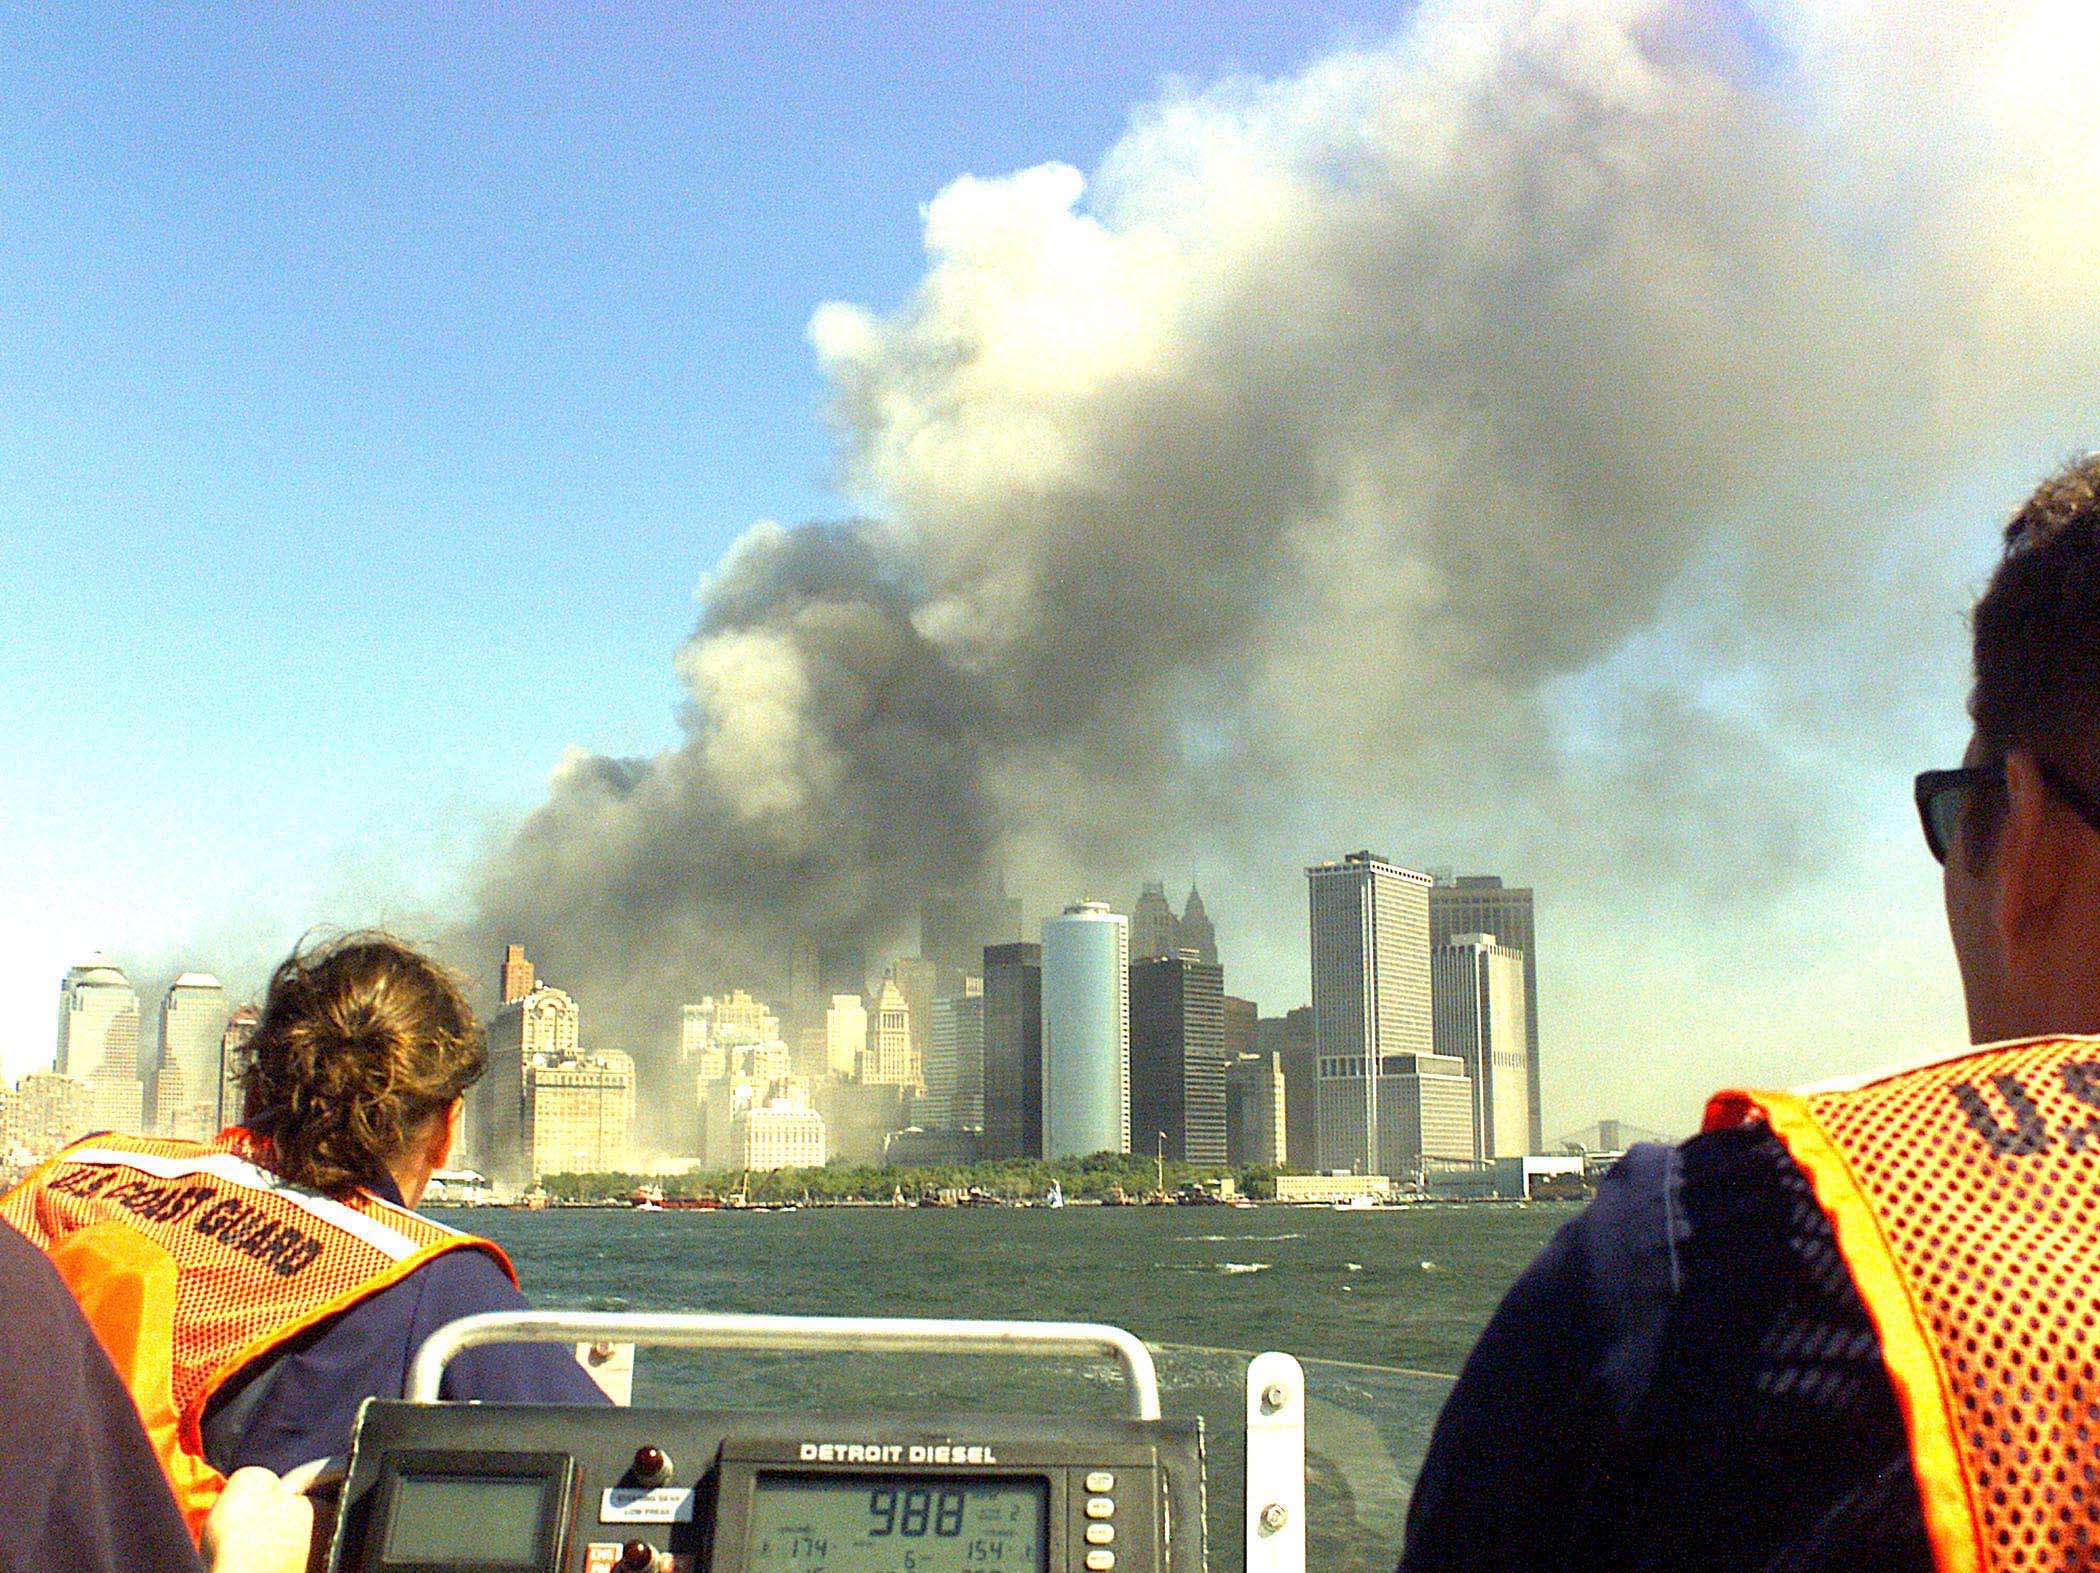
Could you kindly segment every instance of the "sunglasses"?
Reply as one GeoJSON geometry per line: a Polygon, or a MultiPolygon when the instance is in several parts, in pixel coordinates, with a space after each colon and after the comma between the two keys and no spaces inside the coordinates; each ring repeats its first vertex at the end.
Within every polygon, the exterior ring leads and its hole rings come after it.
{"type": "MultiPolygon", "coordinates": [[[[2003,760],[1990,765],[1923,771],[1915,778],[1914,793],[1927,845],[1936,862],[1945,863],[1970,792],[1980,789],[2005,786],[2006,774],[2003,760]]],[[[2100,834],[2100,803],[2046,760],[2036,760],[2037,771],[2045,785],[2089,827],[2100,834]]]]}

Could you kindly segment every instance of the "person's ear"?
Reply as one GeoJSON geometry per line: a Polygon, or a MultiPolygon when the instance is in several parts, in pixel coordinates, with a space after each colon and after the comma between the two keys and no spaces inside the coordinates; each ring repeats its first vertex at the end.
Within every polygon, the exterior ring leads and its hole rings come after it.
{"type": "Polygon", "coordinates": [[[2007,807],[1994,847],[1998,923],[2008,958],[2014,962],[2054,954],[2056,929],[2079,848],[2069,839],[2078,822],[2056,802],[2029,751],[2015,750],[2005,758],[2007,807]]]}

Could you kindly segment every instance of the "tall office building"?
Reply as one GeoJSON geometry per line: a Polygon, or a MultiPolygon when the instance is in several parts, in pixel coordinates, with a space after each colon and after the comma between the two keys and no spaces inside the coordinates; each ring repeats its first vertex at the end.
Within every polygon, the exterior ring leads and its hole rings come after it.
{"type": "Polygon", "coordinates": [[[1134,962],[1175,955],[1179,952],[1178,920],[1166,895],[1163,881],[1145,881],[1131,915],[1131,953],[1134,962]]]}
{"type": "Polygon", "coordinates": [[[984,1155],[990,1159],[1043,1157],[1042,1094],[1042,945],[1033,942],[1016,942],[985,947],[983,954],[984,1155]]]}
{"type": "Polygon", "coordinates": [[[1317,1056],[1312,1027],[1312,1012],[1310,1006],[1297,1006],[1282,1016],[1260,1018],[1257,1023],[1255,1052],[1276,1055],[1284,1079],[1286,1121],[1283,1141],[1287,1163],[1298,1169],[1317,1168],[1317,1117],[1318,1097],[1317,1056]]]}
{"type": "Polygon", "coordinates": [[[865,942],[857,935],[832,937],[819,943],[817,950],[817,977],[821,996],[828,998],[844,993],[863,994],[870,986],[865,942]]]}
{"type": "Polygon", "coordinates": [[[1145,881],[1130,918],[1132,961],[1178,956],[1184,950],[1194,951],[1199,959],[1215,965],[1219,960],[1214,924],[1210,920],[1199,892],[1192,885],[1182,915],[1176,916],[1161,881],[1145,881]]]}
{"type": "Polygon", "coordinates": [[[501,1002],[507,1004],[523,998],[537,986],[536,970],[519,944],[509,944],[506,949],[501,971],[501,1002]]]}
{"type": "Polygon", "coordinates": [[[923,1083],[923,1068],[912,1043],[911,1009],[895,978],[886,979],[870,1017],[867,1046],[861,1060],[859,1080],[867,1085],[917,1087],[923,1083]]]}
{"type": "Polygon", "coordinates": [[[1080,902],[1044,922],[1042,949],[1042,1090],[1044,1158],[1054,1159],[1106,1151],[1130,1152],[1129,920],[1100,902],[1080,902]]]}
{"type": "Polygon", "coordinates": [[[1433,1048],[1429,967],[1429,878],[1364,851],[1308,868],[1313,1028],[1318,1067],[1318,1167],[1391,1174],[1416,1166],[1421,1154],[1381,1127],[1380,1083],[1395,1057],[1430,1054],[1433,1048]]]}
{"type": "Polygon", "coordinates": [[[550,1174],[623,1172],[631,1167],[631,1137],[635,1105],[635,1067],[631,1058],[618,1050],[583,1054],[574,1051],[572,1035],[570,1053],[529,1061],[524,1070],[525,1105],[522,1122],[529,1151],[527,1169],[534,1179],[550,1174]]]}
{"type": "Polygon", "coordinates": [[[1133,1151],[1159,1150],[1167,1157],[1199,1164],[1223,1164],[1227,1158],[1223,969],[1184,950],[1180,955],[1133,962],[1130,967],[1130,1130],[1133,1151]]]}
{"type": "Polygon", "coordinates": [[[917,956],[901,957],[891,966],[890,975],[905,1003],[913,1064],[918,1068],[914,1081],[922,1079],[924,1057],[930,1042],[933,1002],[939,990],[937,986],[937,970],[931,962],[917,956]]]}
{"type": "Polygon", "coordinates": [[[221,1048],[231,1015],[223,987],[212,974],[183,973],[163,995],[159,1021],[160,1054],[155,1081],[155,1129],[165,1135],[204,1140],[217,1133],[221,1048]]]}
{"type": "Polygon", "coordinates": [[[1258,1002],[1227,994],[1222,998],[1222,1042],[1225,1061],[1229,1064],[1241,1057],[1256,1051],[1259,1011],[1258,1002]]]}
{"type": "Polygon", "coordinates": [[[487,1070],[470,1094],[469,1120],[475,1166],[500,1185],[523,1186],[533,1178],[532,1130],[528,1122],[527,1073],[536,1063],[555,1063],[576,1057],[580,1015],[574,1000],[563,991],[540,982],[530,993],[501,1007],[487,1023],[487,1070]]]}
{"type": "Polygon", "coordinates": [[[857,1076],[868,1045],[869,1017],[861,996],[855,992],[833,996],[826,1014],[827,1071],[834,1077],[848,1078],[857,1076]]]}
{"type": "Polygon", "coordinates": [[[981,975],[983,948],[1017,942],[1022,938],[1022,916],[1020,903],[1007,895],[1003,879],[996,878],[987,884],[931,894],[921,906],[919,955],[935,968],[935,993],[958,994],[964,977],[981,975]]]}
{"type": "Polygon", "coordinates": [[[1488,934],[1461,934],[1431,951],[1436,1052],[1462,1060],[1472,1085],[1476,1161],[1523,1156],[1531,1152],[1523,957],[1488,934]]]}
{"type": "Polygon", "coordinates": [[[123,971],[98,953],[69,970],[62,985],[55,1070],[89,1085],[94,1099],[93,1121],[98,1128],[134,1132],[142,1128],[147,1115],[140,1059],[140,1005],[123,971]]]}
{"type": "Polygon", "coordinates": [[[1287,1130],[1288,1096],[1280,1052],[1252,1052],[1227,1062],[1225,1069],[1227,1162],[1235,1166],[1283,1167],[1287,1161],[1287,1130]]]}
{"type": "Polygon", "coordinates": [[[961,994],[938,996],[933,1004],[929,1049],[925,1064],[926,1092],[916,1121],[922,1128],[944,1130],[981,1130],[984,1123],[984,1015],[983,980],[975,975],[963,978],[961,994]]]}
{"type": "Polygon", "coordinates": [[[249,1061],[248,1045],[260,1024],[261,1012],[254,1004],[243,1004],[232,1012],[220,1042],[218,1126],[222,1128],[239,1122],[243,1112],[246,1073],[249,1061]]]}
{"type": "Polygon", "coordinates": [[[1210,920],[1199,892],[1192,884],[1185,906],[1177,927],[1177,947],[1182,950],[1193,950],[1201,961],[1214,965],[1220,963],[1214,924],[1210,920]]]}
{"type": "Polygon", "coordinates": [[[1430,895],[1431,945],[1445,945],[1462,933],[1492,933],[1500,945],[1523,954],[1528,1114],[1527,1150],[1534,1154],[1543,1151],[1543,1134],[1534,891],[1527,887],[1506,887],[1498,875],[1460,875],[1454,878],[1440,878],[1430,895]]]}

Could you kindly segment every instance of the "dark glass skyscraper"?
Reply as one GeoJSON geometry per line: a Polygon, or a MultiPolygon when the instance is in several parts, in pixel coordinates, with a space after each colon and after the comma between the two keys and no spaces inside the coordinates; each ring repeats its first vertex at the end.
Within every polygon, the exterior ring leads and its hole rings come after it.
{"type": "Polygon", "coordinates": [[[984,1153],[987,1158],[1033,1158],[1042,1156],[1042,1040],[1041,1035],[1042,951],[1038,943],[1018,942],[983,948],[983,1093],[984,1153]]]}
{"type": "Polygon", "coordinates": [[[1131,967],[1131,1151],[1149,1153],[1162,1133],[1166,1157],[1206,1164],[1223,1164],[1227,1159],[1225,1088],[1223,968],[1186,955],[1135,962],[1131,967]]]}

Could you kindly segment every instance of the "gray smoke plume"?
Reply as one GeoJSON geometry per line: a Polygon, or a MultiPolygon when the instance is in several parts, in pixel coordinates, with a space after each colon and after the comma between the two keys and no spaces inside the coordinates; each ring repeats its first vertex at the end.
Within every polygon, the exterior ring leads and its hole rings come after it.
{"type": "MultiPolygon", "coordinates": [[[[2100,121],[2077,67],[2095,25],[2070,4],[1756,11],[1732,3],[1430,3],[1389,47],[1326,57],[1292,78],[1173,92],[1143,109],[1091,181],[1061,164],[951,184],[925,210],[926,276],[894,315],[826,304],[810,335],[834,391],[842,487],[874,522],[751,529],[716,570],[678,667],[688,694],[683,747],[650,760],[574,756],[480,887],[481,941],[520,938],[639,1052],[669,1037],[677,1000],[745,979],[776,988],[796,933],[908,946],[920,902],[1010,872],[1037,910],[1081,894],[1128,895],[1158,863],[1200,863],[1248,957],[1266,948],[1286,989],[1303,966],[1301,862],[1369,841],[1406,861],[1493,865],[1562,894],[1570,943],[1649,913],[1718,912],[1843,870],[1899,755],[1959,704],[1962,600],[1985,563],[1991,520],[2040,466],[2089,438],[2100,253],[2100,121]]],[[[1559,1043],[1582,1042],[1582,971],[1567,957],[1559,1043]]]]}

